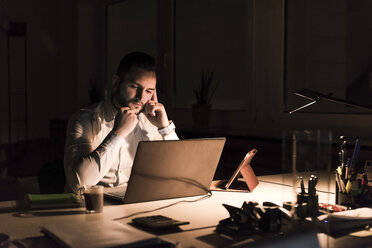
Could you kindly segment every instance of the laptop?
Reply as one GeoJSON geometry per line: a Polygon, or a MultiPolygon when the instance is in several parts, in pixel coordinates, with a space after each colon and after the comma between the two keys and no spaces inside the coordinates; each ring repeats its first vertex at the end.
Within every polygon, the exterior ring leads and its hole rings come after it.
{"type": "Polygon", "coordinates": [[[184,197],[203,195],[207,194],[215,173],[226,139],[227,138],[206,138],[202,139],[194,139],[159,141],[143,141],[139,142],[134,160],[130,178],[126,187],[105,188],[105,196],[111,198],[122,201],[124,203],[133,203],[184,197]]]}

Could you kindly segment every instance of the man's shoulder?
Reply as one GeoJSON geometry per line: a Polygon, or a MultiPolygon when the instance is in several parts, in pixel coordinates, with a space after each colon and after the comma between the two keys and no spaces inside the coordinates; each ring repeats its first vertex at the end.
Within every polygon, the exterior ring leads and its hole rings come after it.
{"type": "Polygon", "coordinates": [[[103,102],[101,102],[85,107],[84,107],[75,112],[70,116],[69,120],[72,121],[94,120],[98,115],[103,114],[103,102]]]}

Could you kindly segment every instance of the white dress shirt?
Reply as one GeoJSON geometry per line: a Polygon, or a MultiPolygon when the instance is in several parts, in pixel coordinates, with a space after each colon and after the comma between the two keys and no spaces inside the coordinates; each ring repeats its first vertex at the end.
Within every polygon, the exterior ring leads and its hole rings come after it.
{"type": "Polygon", "coordinates": [[[64,166],[66,178],[65,192],[77,192],[78,188],[84,185],[92,185],[99,184],[111,187],[121,185],[125,185],[129,179],[134,158],[139,141],[154,140],[172,140],[179,139],[174,129],[164,134],[164,130],[158,130],[147,118],[143,113],[138,115],[139,122],[133,131],[125,138],[123,138],[112,131],[114,124],[114,116],[113,107],[110,101],[104,101],[92,106],[82,109],[70,117],[68,124],[64,158],[64,166]]]}

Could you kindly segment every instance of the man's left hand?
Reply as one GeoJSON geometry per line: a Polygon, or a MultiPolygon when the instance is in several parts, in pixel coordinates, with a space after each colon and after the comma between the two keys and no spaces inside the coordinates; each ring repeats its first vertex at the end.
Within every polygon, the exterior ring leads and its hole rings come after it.
{"type": "Polygon", "coordinates": [[[169,125],[169,121],[166,113],[164,105],[158,102],[157,96],[155,91],[152,98],[144,105],[144,113],[151,123],[157,127],[159,129],[165,128],[169,125]]]}

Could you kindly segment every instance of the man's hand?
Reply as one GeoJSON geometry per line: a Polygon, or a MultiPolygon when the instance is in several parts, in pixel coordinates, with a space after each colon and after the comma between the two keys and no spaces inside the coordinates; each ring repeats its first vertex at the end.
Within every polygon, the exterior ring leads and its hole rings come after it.
{"type": "Polygon", "coordinates": [[[135,110],[133,110],[128,107],[122,107],[118,112],[115,118],[114,126],[113,131],[118,135],[124,138],[130,134],[134,129],[138,123],[138,119],[135,110]]]}
{"type": "Polygon", "coordinates": [[[161,129],[168,126],[169,125],[169,121],[166,113],[164,105],[158,102],[156,91],[154,91],[154,93],[151,99],[144,106],[144,113],[151,123],[159,129],[161,129]]]}

